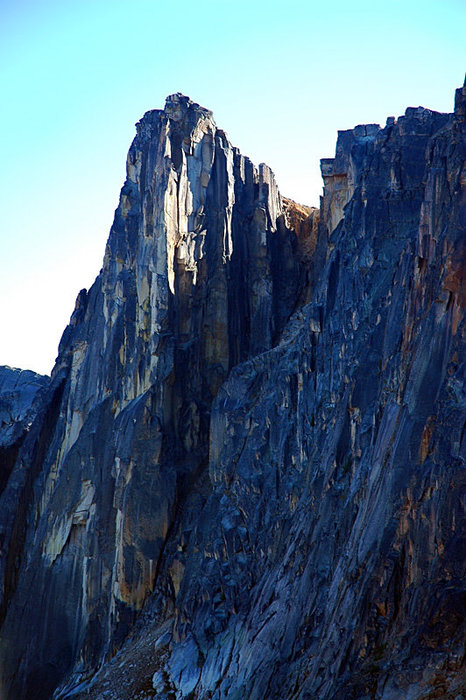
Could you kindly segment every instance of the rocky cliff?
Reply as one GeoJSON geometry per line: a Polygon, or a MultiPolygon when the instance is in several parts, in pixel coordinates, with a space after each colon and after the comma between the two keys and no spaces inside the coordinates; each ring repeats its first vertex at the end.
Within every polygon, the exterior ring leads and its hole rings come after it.
{"type": "Polygon", "coordinates": [[[22,370],[1,365],[0,370],[0,493],[2,492],[8,481],[12,469],[16,461],[20,447],[27,431],[36,416],[36,408],[39,402],[34,400],[39,391],[48,385],[48,377],[26,370],[22,370]]]}
{"type": "Polygon", "coordinates": [[[464,647],[466,590],[465,407],[466,89],[459,89],[452,116],[411,107],[402,118],[339,133],[335,158],[321,162],[325,186],[320,213],[281,198],[269,168],[256,168],[230,144],[208,111],[179,94],[168,98],[165,109],[144,115],[128,155],[127,173],[100,274],[91,290],[80,293],[48,387],[34,401],[35,418],[25,434],[0,502],[3,613],[1,633],[2,691],[5,698],[311,698],[455,698],[466,686],[464,647]]]}

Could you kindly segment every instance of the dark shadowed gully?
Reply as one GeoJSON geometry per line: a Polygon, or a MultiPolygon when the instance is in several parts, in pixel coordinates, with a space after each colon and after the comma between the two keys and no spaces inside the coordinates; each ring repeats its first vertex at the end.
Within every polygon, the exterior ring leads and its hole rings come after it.
{"type": "Polygon", "coordinates": [[[1,697],[10,700],[58,698],[261,700],[408,699],[466,698],[466,395],[465,370],[466,242],[466,88],[457,90],[454,115],[411,107],[399,119],[339,132],[335,158],[321,161],[325,188],[319,211],[282,198],[268,166],[256,167],[231,145],[208,111],[180,94],[169,96],[164,110],[149,111],[140,121],[127,158],[127,174],[106,249],[102,271],[91,289],[80,292],[50,380],[4,367],[0,375],[1,697]]]}

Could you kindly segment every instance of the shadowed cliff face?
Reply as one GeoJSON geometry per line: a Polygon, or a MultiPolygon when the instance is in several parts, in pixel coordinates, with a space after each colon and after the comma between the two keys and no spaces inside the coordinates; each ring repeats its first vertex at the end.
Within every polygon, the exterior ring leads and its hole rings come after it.
{"type": "Polygon", "coordinates": [[[22,370],[1,365],[0,370],[0,495],[5,487],[17,457],[19,449],[30,426],[35,418],[37,403],[36,396],[40,390],[47,386],[49,378],[27,370],[22,370]]]}
{"type": "MultiPolygon", "coordinates": [[[[456,118],[412,108],[396,123],[374,133],[358,169],[353,170],[354,191],[338,227],[331,233],[328,259],[312,301],[290,323],[279,347],[234,369],[214,403],[211,425],[210,475],[215,489],[190,540],[174,625],[174,638],[185,641],[171,646],[164,685],[183,698],[192,686],[199,697],[258,698],[396,698],[425,696],[456,683],[449,675],[460,667],[463,659],[465,582],[464,559],[465,372],[464,273],[466,235],[464,94],[459,92],[456,118]],[[186,648],[198,663],[182,660],[186,648]]],[[[346,161],[355,156],[352,145],[346,161]]]]}
{"type": "MultiPolygon", "coordinates": [[[[5,547],[15,551],[14,577],[6,564],[3,570],[3,604],[8,606],[2,629],[3,697],[48,697],[67,671],[93,669],[119,647],[156,583],[177,514],[193,487],[206,499],[211,487],[204,475],[208,459],[210,407],[213,399],[233,366],[272,347],[309,282],[310,263],[284,209],[271,171],[264,164],[257,170],[215,126],[211,113],[182,95],[168,97],[165,110],[148,112],[137,125],[137,133],[127,158],[127,175],[107,246],[103,268],[91,290],[80,292],[72,319],[63,336],[49,390],[34,428],[27,437],[4,494],[0,526],[5,547]]],[[[162,612],[173,608],[174,594],[167,595],[162,612]]]]}
{"type": "Polygon", "coordinates": [[[49,697],[57,685],[56,698],[294,698],[454,698],[466,687],[464,661],[466,580],[465,437],[466,88],[458,91],[454,116],[413,107],[382,129],[374,124],[339,133],[335,158],[321,162],[325,185],[320,215],[281,197],[266,166],[256,171],[215,126],[210,113],[179,95],[168,98],[166,109],[145,114],[128,156],[128,173],[107,247],[102,273],[89,293],[82,292],[63,338],[48,394],[24,442],[0,504],[0,525],[5,549],[14,547],[15,555],[2,569],[7,610],[2,629],[3,692],[6,698],[49,697]]]}

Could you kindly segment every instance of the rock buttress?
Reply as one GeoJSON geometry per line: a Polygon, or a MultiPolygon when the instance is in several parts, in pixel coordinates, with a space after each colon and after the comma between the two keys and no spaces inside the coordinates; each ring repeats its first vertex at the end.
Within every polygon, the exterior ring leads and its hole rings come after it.
{"type": "MultiPolygon", "coordinates": [[[[300,255],[296,234],[289,228],[272,172],[264,164],[257,169],[228,142],[208,111],[179,94],[168,97],[165,109],[148,112],[139,123],[127,160],[127,175],[107,245],[103,268],[92,289],[80,293],[71,322],[64,333],[44,408],[23,448],[4,493],[7,506],[0,517],[6,544],[20,527],[25,547],[16,546],[14,578],[5,557],[3,594],[6,613],[1,632],[2,698],[47,698],[70,669],[85,675],[114,653],[131,629],[136,616],[152,592],[163,562],[164,550],[187,493],[198,482],[201,502],[211,489],[203,475],[208,462],[210,404],[233,366],[270,348],[277,341],[302,292],[307,262],[300,255]]],[[[174,595],[168,591],[160,614],[173,609],[174,595]]]]}

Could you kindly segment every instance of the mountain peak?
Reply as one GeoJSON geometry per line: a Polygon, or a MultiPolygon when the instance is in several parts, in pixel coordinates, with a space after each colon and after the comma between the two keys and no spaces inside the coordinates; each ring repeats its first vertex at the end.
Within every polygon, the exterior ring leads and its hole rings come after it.
{"type": "Polygon", "coordinates": [[[195,102],[189,97],[179,92],[167,96],[164,111],[172,121],[181,121],[188,112],[194,112],[206,117],[212,118],[212,112],[195,102]]]}

